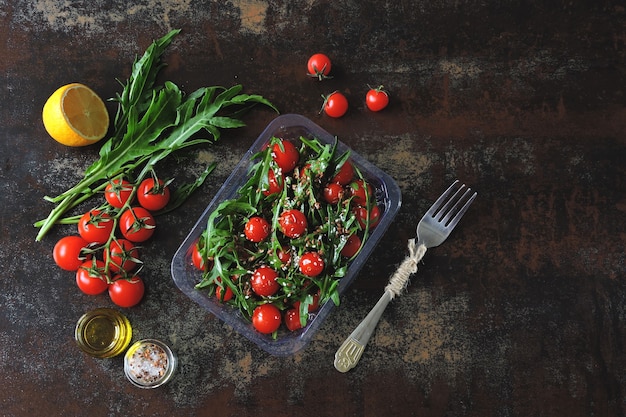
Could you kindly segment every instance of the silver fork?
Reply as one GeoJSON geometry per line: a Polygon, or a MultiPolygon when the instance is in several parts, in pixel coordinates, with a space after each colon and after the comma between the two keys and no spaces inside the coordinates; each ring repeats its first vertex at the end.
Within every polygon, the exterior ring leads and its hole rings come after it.
{"type": "Polygon", "coordinates": [[[408,245],[409,254],[391,277],[382,296],[366,317],[355,329],[339,348],[335,355],[334,367],[341,372],[346,372],[355,367],[362,355],[366,345],[388,303],[405,289],[410,276],[417,271],[417,264],[423,257],[427,249],[438,246],[444,242],[458,223],[478,194],[456,180],[452,184],[437,200],[424,215],[418,224],[416,232],[417,242],[411,238],[408,245]]]}

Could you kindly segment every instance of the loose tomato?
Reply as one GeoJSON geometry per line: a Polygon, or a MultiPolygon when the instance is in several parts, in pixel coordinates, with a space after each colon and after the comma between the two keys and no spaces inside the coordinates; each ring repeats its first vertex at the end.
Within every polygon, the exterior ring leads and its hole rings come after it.
{"type": "Polygon", "coordinates": [[[340,92],[336,91],[325,97],[323,105],[323,111],[329,116],[334,118],[338,118],[343,116],[347,112],[348,108],[348,99],[340,92]]]}
{"type": "Polygon", "coordinates": [[[287,140],[284,140],[279,143],[275,143],[272,148],[272,157],[278,166],[280,167],[283,174],[288,174],[294,169],[298,162],[300,157],[299,152],[293,143],[287,140]]]}
{"type": "Polygon", "coordinates": [[[96,295],[101,294],[108,289],[108,276],[105,269],[105,263],[100,260],[92,259],[92,260],[84,262],[78,269],[76,273],[76,282],[80,290],[87,295],[96,295]]]}
{"type": "Polygon", "coordinates": [[[345,161],[341,166],[331,181],[340,184],[344,186],[348,185],[353,180],[354,176],[354,167],[350,161],[345,161]]]}
{"type": "Polygon", "coordinates": [[[318,252],[308,252],[303,254],[300,258],[299,263],[299,268],[302,273],[303,274],[309,277],[315,277],[319,275],[323,272],[325,265],[324,261],[318,252]]]}
{"type": "Polygon", "coordinates": [[[341,255],[347,258],[353,257],[359,250],[361,246],[361,240],[359,236],[355,234],[351,234],[347,239],[347,240],[340,252],[341,255]]]}
{"type": "Polygon", "coordinates": [[[301,236],[306,231],[307,227],[307,220],[305,215],[300,211],[296,209],[285,210],[280,216],[279,219],[279,225],[281,230],[284,235],[290,238],[297,238],[301,236]]]}
{"type": "Polygon", "coordinates": [[[372,187],[362,179],[360,179],[350,184],[350,191],[353,197],[352,202],[356,205],[364,206],[372,202],[373,196],[372,187]]]}
{"type": "Polygon", "coordinates": [[[125,210],[120,217],[119,222],[120,230],[123,236],[128,240],[132,242],[143,242],[149,239],[153,235],[156,225],[154,218],[149,211],[142,207],[136,207],[125,210]]]}
{"type": "Polygon", "coordinates": [[[369,230],[377,226],[380,220],[380,209],[375,205],[369,210],[362,206],[354,207],[354,212],[358,222],[362,229],[365,229],[369,220],[369,230]]]}
{"type": "Polygon", "coordinates": [[[284,248],[277,250],[277,256],[283,265],[287,265],[290,261],[291,259],[291,255],[289,250],[284,248]]]}
{"type": "Polygon", "coordinates": [[[137,198],[140,205],[146,209],[152,211],[157,211],[163,209],[168,203],[170,199],[170,191],[168,185],[161,180],[155,181],[155,178],[147,178],[142,181],[139,186],[137,192],[137,198]]]}
{"type": "Polygon", "coordinates": [[[344,190],[342,185],[338,183],[333,182],[326,185],[323,191],[323,195],[326,202],[330,204],[336,204],[343,199],[344,190]]]}
{"type": "Polygon", "coordinates": [[[132,307],[138,304],[144,296],[145,288],[143,280],[138,275],[127,279],[119,276],[114,278],[114,282],[110,284],[108,289],[109,295],[113,303],[124,308],[132,307]]]}
{"type": "Polygon", "coordinates": [[[261,266],[255,270],[250,281],[253,291],[260,296],[270,296],[275,294],[279,290],[280,286],[276,280],[279,274],[273,269],[267,266],[261,266]]]}
{"type": "Polygon", "coordinates": [[[255,329],[261,333],[266,334],[270,334],[276,331],[280,326],[282,320],[280,310],[272,304],[261,304],[254,309],[252,316],[252,322],[255,329]]]}
{"type": "Polygon", "coordinates": [[[124,239],[114,239],[110,244],[108,250],[105,249],[103,255],[105,263],[108,261],[109,263],[108,267],[110,272],[117,273],[123,270],[129,272],[136,268],[140,264],[142,263],[139,257],[139,250],[131,241],[124,239]]]}
{"type": "Polygon", "coordinates": [[[109,182],[105,188],[105,198],[108,203],[112,206],[116,208],[122,208],[130,198],[133,190],[133,185],[129,181],[121,179],[114,179],[109,182]]]}
{"type": "Polygon", "coordinates": [[[56,264],[61,268],[68,271],[75,271],[82,265],[85,260],[91,259],[91,254],[85,251],[89,244],[86,240],[79,236],[72,235],[61,238],[55,245],[53,251],[53,257],[56,264]]]}
{"type": "Polygon", "coordinates": [[[252,216],[247,222],[244,228],[244,233],[247,239],[252,242],[258,243],[264,240],[269,236],[270,232],[270,226],[268,222],[263,218],[259,216],[252,216]]]}
{"type": "Polygon", "coordinates": [[[300,318],[300,314],[299,309],[293,308],[286,311],[285,316],[285,324],[288,329],[293,332],[303,327],[300,318]]]}
{"type": "Polygon", "coordinates": [[[100,210],[94,209],[83,214],[80,218],[77,225],[78,232],[82,238],[91,243],[102,244],[106,243],[111,236],[114,226],[114,219],[106,212],[100,210]]]}
{"type": "Polygon", "coordinates": [[[381,110],[385,108],[389,103],[389,96],[382,85],[376,88],[370,88],[366,94],[366,106],[372,111],[376,112],[381,110]]]}
{"type": "Polygon", "coordinates": [[[332,63],[329,57],[322,53],[316,53],[309,58],[307,64],[308,76],[318,78],[320,81],[326,78],[330,78],[329,75],[332,67],[332,63]]]}
{"type": "Polygon", "coordinates": [[[268,172],[268,188],[262,191],[265,196],[268,196],[279,193],[283,190],[284,183],[284,179],[282,173],[278,177],[271,168],[268,172]]]}

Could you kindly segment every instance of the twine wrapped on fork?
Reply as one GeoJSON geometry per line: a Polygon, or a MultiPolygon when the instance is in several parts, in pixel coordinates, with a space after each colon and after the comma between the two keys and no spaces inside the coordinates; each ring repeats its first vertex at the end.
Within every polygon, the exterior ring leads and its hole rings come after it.
{"type": "Polygon", "coordinates": [[[427,249],[424,244],[416,245],[415,239],[408,239],[408,247],[409,253],[391,277],[385,289],[386,292],[390,292],[392,299],[400,295],[402,291],[406,289],[411,275],[417,272],[418,268],[418,264],[425,255],[427,249]]]}

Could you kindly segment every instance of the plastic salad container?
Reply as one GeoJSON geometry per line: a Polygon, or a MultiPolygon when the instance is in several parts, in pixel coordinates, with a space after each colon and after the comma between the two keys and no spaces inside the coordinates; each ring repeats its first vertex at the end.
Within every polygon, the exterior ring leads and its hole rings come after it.
{"type": "MultiPolygon", "coordinates": [[[[296,141],[301,137],[315,138],[324,144],[331,144],[336,141],[335,137],[301,115],[288,114],[279,116],[269,124],[250,148],[209,204],[175,254],[171,266],[172,277],[179,289],[191,299],[226,323],[265,351],[275,356],[287,356],[293,354],[306,346],[334,307],[334,303],[330,300],[321,306],[315,313],[311,313],[305,327],[291,333],[282,326],[276,338],[256,331],[249,320],[242,315],[237,308],[219,301],[205,290],[194,288],[202,279],[202,272],[193,265],[191,258],[194,245],[207,226],[207,219],[221,202],[236,197],[239,189],[247,180],[249,169],[254,162],[250,160],[256,153],[263,149],[272,137],[296,141]]],[[[373,188],[377,204],[381,212],[379,223],[371,232],[360,252],[350,264],[347,272],[338,285],[338,290],[340,297],[352,282],[390,225],[401,205],[401,192],[394,180],[387,174],[350,149],[340,141],[337,141],[337,151],[341,154],[349,150],[351,163],[359,169],[363,176],[373,188]]]]}

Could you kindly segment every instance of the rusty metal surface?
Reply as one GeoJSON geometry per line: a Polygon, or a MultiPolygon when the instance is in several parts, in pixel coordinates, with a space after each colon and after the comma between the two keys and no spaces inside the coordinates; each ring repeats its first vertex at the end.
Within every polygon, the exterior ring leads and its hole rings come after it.
{"type": "Polygon", "coordinates": [[[626,165],[626,10],[621,2],[459,1],[162,1],[65,2],[56,0],[2,1],[0,67],[3,75],[0,121],[0,263],[2,267],[0,299],[0,414],[8,416],[58,415],[339,416],[535,416],[624,416],[626,412],[626,165]],[[265,95],[285,113],[299,113],[311,118],[395,178],[403,192],[403,205],[393,225],[349,291],[306,349],[287,359],[269,356],[191,302],[173,285],[168,268],[173,253],[231,169],[274,114],[258,108],[246,116],[247,127],[226,133],[217,145],[185,156],[181,175],[192,174],[206,161],[221,161],[208,183],[182,208],[164,217],[154,241],[145,248],[147,295],[141,305],[125,311],[134,326],[135,338],[154,337],[168,341],[181,360],[176,378],[159,390],[138,390],[124,379],[121,358],[97,360],[80,353],[73,340],[73,326],[83,312],[110,302],[79,295],[71,275],[54,267],[51,248],[70,228],[59,227],[37,244],[33,224],[51,209],[42,197],[60,192],[73,183],[97,155],[97,149],[68,149],[49,139],[41,123],[42,104],[55,88],[72,80],[88,84],[103,97],[113,97],[129,73],[132,59],[171,28],[183,28],[165,58],[168,65],[162,75],[189,91],[201,86],[243,84],[246,91],[265,95]],[[428,253],[406,294],[390,304],[357,369],[341,375],[332,366],[334,351],[377,300],[389,275],[401,260],[418,218],[450,181],[458,177],[474,187],[480,195],[449,241],[428,253]],[[331,55],[336,66],[334,78],[320,83],[305,76],[306,58],[319,50],[331,55]],[[347,94],[352,108],[338,121],[318,115],[322,95],[338,89],[347,94]],[[377,115],[366,110],[363,101],[367,85],[385,84],[393,96],[390,107],[377,115]]]}

